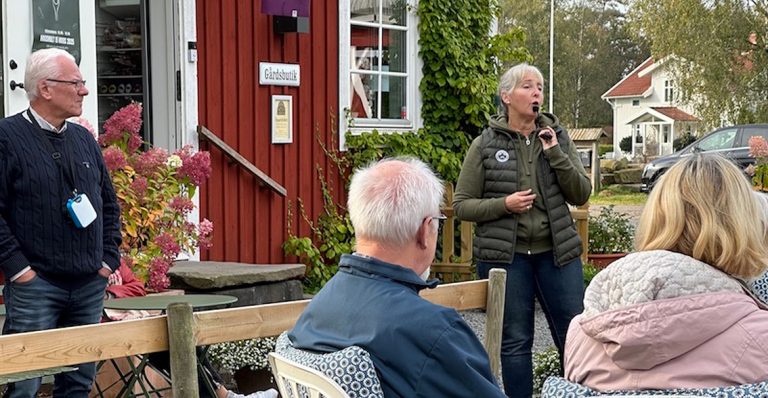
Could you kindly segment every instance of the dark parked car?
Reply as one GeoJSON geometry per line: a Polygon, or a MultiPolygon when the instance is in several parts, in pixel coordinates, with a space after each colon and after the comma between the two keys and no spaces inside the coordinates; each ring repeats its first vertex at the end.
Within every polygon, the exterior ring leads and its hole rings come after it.
{"type": "Polygon", "coordinates": [[[752,125],[739,125],[720,128],[709,133],[679,151],[669,155],[658,158],[646,165],[642,173],[641,186],[641,191],[649,192],[660,177],[674,164],[683,157],[699,152],[716,153],[732,159],[741,169],[755,163],[755,159],[749,156],[748,139],[753,136],[761,136],[768,140],[768,124],[754,124],[752,125]]]}

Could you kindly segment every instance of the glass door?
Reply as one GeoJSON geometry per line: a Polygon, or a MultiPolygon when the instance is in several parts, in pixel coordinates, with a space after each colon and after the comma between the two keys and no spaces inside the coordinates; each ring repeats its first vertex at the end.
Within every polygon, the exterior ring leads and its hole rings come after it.
{"type": "Polygon", "coordinates": [[[103,132],[103,124],[115,111],[132,102],[142,102],[144,113],[142,135],[145,141],[150,141],[149,112],[151,108],[149,102],[148,57],[146,20],[143,0],[96,0],[96,36],[97,70],[98,120],[99,130],[103,132]]]}

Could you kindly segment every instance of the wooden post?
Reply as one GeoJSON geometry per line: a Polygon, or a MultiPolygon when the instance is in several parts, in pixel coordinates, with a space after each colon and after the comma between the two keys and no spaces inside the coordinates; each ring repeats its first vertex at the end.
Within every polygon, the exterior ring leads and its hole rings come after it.
{"type": "Polygon", "coordinates": [[[588,235],[589,204],[588,202],[583,205],[571,210],[571,214],[575,222],[577,232],[582,242],[582,255],[581,257],[582,263],[586,263],[588,251],[589,250],[588,243],[589,236],[588,235]]]}
{"type": "Polygon", "coordinates": [[[490,272],[487,292],[486,315],[485,348],[489,355],[491,369],[494,375],[500,375],[500,355],[505,299],[506,271],[498,268],[492,268],[490,272]]]}
{"type": "Polygon", "coordinates": [[[199,398],[199,388],[197,380],[197,365],[196,346],[194,334],[194,320],[191,306],[187,303],[173,303],[168,306],[167,316],[172,386],[173,396],[177,398],[199,398]]]}

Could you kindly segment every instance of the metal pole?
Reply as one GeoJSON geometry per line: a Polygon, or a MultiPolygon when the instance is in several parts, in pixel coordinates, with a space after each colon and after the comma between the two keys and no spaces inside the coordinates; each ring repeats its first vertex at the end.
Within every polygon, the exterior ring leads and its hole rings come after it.
{"type": "Polygon", "coordinates": [[[549,80],[548,84],[549,88],[549,95],[548,93],[549,101],[548,112],[554,113],[553,102],[553,88],[554,84],[553,77],[553,66],[554,34],[554,4],[555,0],[550,0],[550,27],[549,50],[549,80]]]}

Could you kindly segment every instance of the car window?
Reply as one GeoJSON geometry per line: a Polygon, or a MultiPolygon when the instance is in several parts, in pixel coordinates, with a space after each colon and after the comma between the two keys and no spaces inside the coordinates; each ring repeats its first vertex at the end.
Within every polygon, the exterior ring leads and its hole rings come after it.
{"type": "Polygon", "coordinates": [[[719,131],[702,139],[696,146],[699,150],[708,151],[727,149],[732,148],[737,133],[737,129],[728,129],[719,131]]]}
{"type": "Polygon", "coordinates": [[[756,136],[760,136],[768,140],[768,127],[752,126],[744,127],[742,134],[740,138],[739,147],[748,147],[748,141],[751,137],[756,136]]]}

